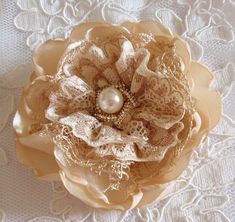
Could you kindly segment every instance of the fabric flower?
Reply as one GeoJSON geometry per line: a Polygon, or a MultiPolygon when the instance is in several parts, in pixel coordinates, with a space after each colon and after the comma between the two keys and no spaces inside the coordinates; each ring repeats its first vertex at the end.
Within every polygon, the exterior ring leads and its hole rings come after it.
{"type": "Polygon", "coordinates": [[[69,192],[89,205],[97,208],[126,210],[131,208],[145,206],[163,195],[168,183],[177,178],[187,166],[193,150],[218,122],[221,114],[221,98],[215,90],[208,88],[212,79],[212,74],[203,66],[191,60],[189,49],[185,42],[161,24],[155,21],[144,21],[140,22],[125,22],[119,25],[114,25],[106,23],[86,23],[75,26],[68,40],[50,40],[39,47],[33,58],[34,71],[31,77],[31,81],[24,89],[14,121],[17,153],[19,160],[32,168],[37,176],[49,180],[62,180],[65,186],[69,192]]]}

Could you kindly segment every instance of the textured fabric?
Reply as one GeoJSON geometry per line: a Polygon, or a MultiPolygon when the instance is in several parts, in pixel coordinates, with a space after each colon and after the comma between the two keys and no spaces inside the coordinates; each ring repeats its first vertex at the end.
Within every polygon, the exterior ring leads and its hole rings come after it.
{"type": "Polygon", "coordinates": [[[235,87],[233,81],[235,80],[234,65],[235,50],[234,45],[234,32],[235,22],[233,13],[235,8],[234,1],[158,1],[79,1],[71,0],[61,1],[57,0],[53,1],[42,0],[38,1],[30,0],[7,1],[3,0],[0,3],[0,25],[2,29],[0,36],[1,63],[0,72],[0,105],[0,219],[4,221],[73,221],[122,221],[178,221],[234,221],[235,202],[234,177],[235,168],[234,161],[235,109],[234,105],[235,87]],[[59,183],[49,184],[35,179],[30,171],[16,161],[13,137],[11,113],[15,110],[16,99],[22,86],[27,79],[27,75],[22,79],[22,74],[29,74],[30,67],[22,64],[16,71],[9,72],[20,64],[30,62],[32,51],[41,43],[48,39],[55,37],[66,37],[71,27],[79,22],[91,20],[99,21],[118,22],[124,19],[159,19],[188,42],[193,52],[192,59],[199,60],[215,72],[216,77],[213,86],[219,89],[223,96],[224,112],[220,125],[211,133],[206,141],[195,151],[189,167],[172,187],[167,197],[145,209],[136,209],[123,213],[117,211],[107,212],[91,209],[67,193],[59,183]]]}

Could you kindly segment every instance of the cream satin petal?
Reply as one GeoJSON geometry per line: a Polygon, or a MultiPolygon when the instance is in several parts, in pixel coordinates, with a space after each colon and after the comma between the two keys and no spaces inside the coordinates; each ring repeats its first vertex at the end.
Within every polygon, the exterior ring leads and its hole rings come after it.
{"type": "Polygon", "coordinates": [[[187,43],[182,39],[179,36],[175,35],[176,39],[175,43],[176,45],[176,54],[180,57],[183,62],[182,67],[181,66],[183,73],[187,76],[188,76],[190,82],[190,86],[194,85],[193,84],[193,79],[191,73],[191,56],[190,49],[187,43]]]}
{"type": "Polygon", "coordinates": [[[130,207],[134,207],[139,201],[142,197],[142,192],[136,192],[137,187],[133,187],[133,189],[128,192],[124,189],[120,190],[108,191],[104,192],[109,185],[108,175],[104,174],[98,175],[92,171],[88,168],[81,167],[77,166],[73,168],[74,167],[69,167],[63,157],[63,153],[57,148],[55,151],[56,158],[59,162],[59,164],[65,175],[71,182],[76,184],[76,186],[85,187],[87,191],[87,195],[93,196],[93,199],[97,199],[107,205],[126,205],[130,207]]]}
{"type": "Polygon", "coordinates": [[[21,144],[31,148],[36,149],[41,151],[52,155],[54,152],[54,144],[51,137],[48,135],[41,135],[41,133],[40,131],[33,134],[31,134],[27,136],[19,137],[19,141],[21,144]]]}
{"type": "Polygon", "coordinates": [[[24,145],[20,143],[19,139],[16,139],[16,151],[18,159],[20,162],[32,168],[35,174],[43,179],[53,179],[51,180],[58,179],[58,177],[59,167],[55,160],[54,156],[30,147],[24,145]]]}
{"type": "Polygon", "coordinates": [[[108,204],[110,203],[107,197],[103,192],[108,186],[108,179],[107,175],[98,175],[93,172],[88,168],[84,168],[78,166],[73,169],[69,168],[63,168],[63,170],[68,178],[74,182],[81,185],[85,186],[89,192],[93,195],[98,199],[103,201],[103,202],[108,204]]]}
{"type": "Polygon", "coordinates": [[[69,40],[62,40],[56,39],[58,40],[48,40],[48,41],[44,43],[38,48],[33,56],[33,64],[35,73],[39,76],[42,75],[55,75],[57,71],[57,66],[62,55],[69,44],[69,40]]]}
{"type": "Polygon", "coordinates": [[[81,186],[85,186],[89,193],[97,199],[102,200],[104,203],[109,204],[120,204],[127,201],[129,202],[128,198],[130,198],[131,194],[131,193],[135,193],[134,190],[127,192],[125,188],[125,190],[118,190],[103,192],[108,188],[109,184],[108,174],[104,173],[100,174],[102,175],[97,175],[96,173],[92,171],[88,168],[77,166],[73,168],[62,164],[66,164],[63,159],[64,158],[60,155],[63,153],[61,153],[58,148],[56,152],[56,157],[59,162],[61,168],[68,178],[75,183],[81,185],[81,186]]]}
{"type": "Polygon", "coordinates": [[[121,26],[117,25],[112,25],[114,26],[100,26],[94,27],[88,30],[85,37],[86,37],[86,40],[93,41],[99,39],[99,41],[103,41],[107,39],[107,38],[114,37],[120,34],[127,35],[129,33],[128,30],[121,26]]]}
{"type": "Polygon", "coordinates": [[[132,190],[127,191],[126,189],[114,190],[104,192],[105,189],[109,186],[108,175],[105,175],[105,173],[98,175],[93,172],[89,169],[86,169],[81,167],[77,167],[72,170],[67,169],[63,169],[67,177],[72,181],[82,186],[86,187],[86,190],[90,193],[93,198],[101,200],[106,204],[108,205],[119,206],[119,205],[124,206],[128,206],[128,208],[132,208],[135,207],[142,197],[142,192],[139,192],[137,188],[136,187],[132,190]]]}
{"type": "Polygon", "coordinates": [[[194,80],[194,85],[192,93],[192,96],[199,101],[204,104],[209,114],[210,124],[209,128],[211,129],[215,127],[218,123],[219,122],[222,111],[222,107],[220,94],[214,89],[209,89],[209,86],[213,78],[213,77],[209,70],[204,66],[198,63],[192,62],[192,76],[194,80]]]}
{"type": "Polygon", "coordinates": [[[121,26],[125,27],[126,28],[131,32],[136,33],[140,33],[151,34],[157,36],[168,36],[172,37],[173,36],[170,30],[171,29],[166,28],[163,24],[157,21],[149,20],[145,21],[135,22],[126,21],[122,23],[121,22],[121,26]]]}
{"type": "Polygon", "coordinates": [[[32,122],[32,121],[28,114],[26,113],[25,108],[23,105],[23,98],[21,97],[18,108],[18,110],[15,115],[13,121],[13,127],[18,136],[23,136],[28,135],[29,129],[30,131],[30,126],[32,122]]]}
{"type": "Polygon", "coordinates": [[[115,210],[113,209],[120,210],[125,210],[130,209],[136,206],[142,197],[142,193],[140,192],[139,192],[132,197],[128,199],[129,200],[125,203],[119,204],[114,204],[110,203],[108,204],[99,199],[95,196],[94,197],[94,193],[90,193],[86,186],[76,183],[68,177],[66,175],[63,171],[60,171],[60,173],[61,179],[64,185],[71,194],[80,199],[87,204],[93,207],[98,208],[109,210],[115,210]]]}
{"type": "Polygon", "coordinates": [[[28,85],[25,88],[22,95],[25,100],[26,103],[31,110],[38,110],[38,106],[40,106],[43,104],[39,104],[40,100],[43,99],[48,99],[49,91],[49,89],[51,85],[47,76],[40,76],[35,79],[28,85]]]}
{"type": "Polygon", "coordinates": [[[31,82],[39,76],[35,73],[37,72],[32,72],[30,78],[30,82],[31,82]]]}
{"type": "Polygon", "coordinates": [[[217,125],[219,121],[221,116],[222,108],[221,104],[219,102],[221,97],[220,97],[219,93],[213,90],[210,91],[204,88],[199,88],[198,86],[198,90],[193,92],[192,94],[197,100],[201,100],[204,104],[207,104],[207,109],[209,113],[210,117],[210,123],[209,128],[210,130],[214,128],[217,125]]]}
{"type": "Polygon", "coordinates": [[[145,207],[149,204],[151,204],[154,200],[158,199],[159,201],[163,195],[164,196],[167,192],[166,190],[167,186],[165,185],[151,185],[153,186],[148,186],[141,188],[142,194],[143,192],[143,197],[139,203],[138,203],[137,207],[145,207]]]}
{"type": "Polygon", "coordinates": [[[106,189],[109,186],[107,174],[102,174],[101,176],[92,171],[88,168],[78,166],[74,166],[74,167],[68,165],[64,157],[63,153],[59,148],[55,148],[55,154],[56,160],[57,160],[60,167],[66,175],[66,177],[70,178],[73,182],[84,186],[89,188],[90,192],[94,194],[96,198],[101,200],[106,203],[110,203],[109,202],[107,198],[103,193],[102,191],[106,189]]]}
{"type": "Polygon", "coordinates": [[[70,39],[69,37],[70,42],[75,42],[81,40],[83,40],[84,39],[86,34],[88,30],[93,28],[96,27],[108,27],[112,26],[108,23],[100,22],[89,22],[87,23],[82,23],[74,27],[70,35],[70,39]]]}
{"type": "Polygon", "coordinates": [[[35,79],[26,87],[25,88],[22,94],[22,98],[23,98],[21,102],[23,108],[28,117],[30,118],[32,123],[46,124],[48,121],[45,116],[45,111],[49,105],[49,101],[48,97],[50,93],[53,88],[51,82],[50,84],[48,76],[40,76],[35,79]]]}
{"type": "MultiPolygon", "coordinates": [[[[106,193],[105,193],[109,201],[114,204],[121,204],[129,201],[130,197],[134,197],[140,190],[138,186],[136,185],[134,185],[130,187],[125,187],[125,185],[124,185],[118,190],[107,190],[106,193]]],[[[137,199],[141,197],[137,195],[137,199]]],[[[135,200],[133,204],[137,203],[136,202],[135,200]]],[[[142,191],[141,192],[142,194],[142,191]]],[[[142,197],[141,198],[142,200],[142,197]]]]}
{"type": "Polygon", "coordinates": [[[106,204],[102,201],[91,195],[86,189],[86,187],[80,184],[78,184],[74,182],[68,177],[66,176],[65,172],[61,171],[60,172],[60,176],[63,183],[67,190],[74,196],[80,199],[84,202],[90,206],[98,208],[106,208],[106,204]]]}
{"type": "Polygon", "coordinates": [[[34,118],[33,120],[33,113],[31,109],[29,107],[26,101],[25,96],[27,92],[26,88],[23,92],[19,102],[18,109],[14,117],[13,122],[13,127],[18,136],[26,136],[28,135],[31,128],[31,125],[37,122],[34,118]]]}
{"type": "Polygon", "coordinates": [[[203,87],[208,89],[209,90],[210,83],[211,83],[213,79],[213,75],[212,74],[208,69],[208,68],[196,62],[192,61],[191,66],[191,70],[194,82],[194,86],[197,87],[203,87]]]}
{"type": "MultiPolygon", "coordinates": [[[[63,171],[65,172],[65,173],[68,178],[75,183],[80,185],[85,186],[89,193],[97,199],[102,200],[104,203],[109,204],[110,204],[109,200],[108,199],[101,189],[100,184],[101,182],[102,184],[103,177],[101,174],[99,178],[96,176],[97,180],[92,183],[91,182],[89,179],[90,176],[90,178],[95,174],[91,172],[90,169],[87,169],[87,174],[85,175],[78,175],[79,173],[76,175],[68,169],[63,171]]],[[[81,174],[81,169],[80,172],[81,174]]]]}

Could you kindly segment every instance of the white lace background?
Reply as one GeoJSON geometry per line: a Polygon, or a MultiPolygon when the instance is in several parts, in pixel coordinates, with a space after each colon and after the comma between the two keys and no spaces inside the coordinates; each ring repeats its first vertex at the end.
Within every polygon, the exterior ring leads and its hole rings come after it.
{"type": "Polygon", "coordinates": [[[234,39],[235,29],[235,0],[202,0],[198,1],[188,0],[161,0],[156,1],[150,0],[129,1],[121,0],[11,0],[0,0],[0,112],[0,221],[13,222],[56,222],[60,221],[113,222],[140,222],[144,221],[179,222],[220,222],[235,221],[235,67],[235,43],[234,39]],[[145,209],[136,209],[126,212],[113,211],[109,212],[92,209],[70,195],[60,183],[51,184],[37,179],[32,175],[31,170],[17,162],[15,153],[12,124],[12,120],[17,105],[19,94],[30,73],[31,56],[36,47],[48,39],[68,36],[72,26],[85,21],[105,21],[116,23],[128,19],[132,20],[151,19],[156,19],[160,20],[185,39],[190,45],[193,58],[208,66],[215,74],[215,80],[211,86],[218,88],[222,94],[224,107],[221,122],[210,134],[205,143],[196,149],[189,166],[171,189],[169,195],[145,209]]]}

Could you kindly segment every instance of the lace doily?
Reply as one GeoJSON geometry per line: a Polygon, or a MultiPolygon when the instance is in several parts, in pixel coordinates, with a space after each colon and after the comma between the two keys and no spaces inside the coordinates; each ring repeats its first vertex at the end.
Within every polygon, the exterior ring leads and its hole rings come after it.
{"type": "Polygon", "coordinates": [[[233,102],[235,98],[235,69],[233,64],[235,56],[234,35],[235,19],[233,14],[235,9],[235,2],[231,0],[192,1],[188,0],[168,1],[164,0],[160,1],[146,0],[137,1],[81,0],[83,1],[69,0],[64,1],[56,0],[27,0],[7,1],[3,0],[0,6],[0,23],[3,28],[0,37],[1,60],[0,75],[0,170],[0,221],[111,221],[234,221],[235,201],[234,185],[235,171],[235,106],[233,102]],[[150,19],[158,19],[184,38],[190,45],[193,59],[199,60],[210,68],[216,75],[212,86],[219,89],[222,94],[224,108],[221,122],[213,131],[202,145],[194,152],[190,165],[180,178],[173,184],[169,193],[165,198],[144,209],[135,209],[124,213],[119,211],[107,212],[90,208],[69,194],[60,183],[53,183],[51,186],[33,177],[30,171],[16,161],[12,125],[12,117],[20,90],[27,80],[30,73],[30,65],[25,63],[30,62],[32,52],[43,42],[51,38],[62,38],[67,37],[72,27],[78,23],[85,21],[105,21],[116,23],[125,19],[131,20],[150,19]]]}

